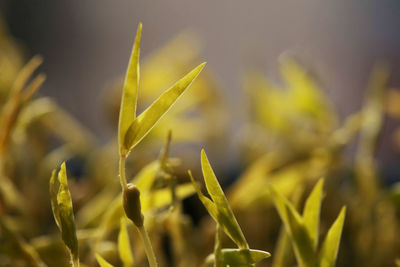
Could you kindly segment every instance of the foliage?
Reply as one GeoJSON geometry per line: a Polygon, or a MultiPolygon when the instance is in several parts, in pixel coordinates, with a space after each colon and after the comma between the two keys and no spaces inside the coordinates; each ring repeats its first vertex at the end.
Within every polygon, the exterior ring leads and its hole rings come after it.
{"type": "MultiPolygon", "coordinates": [[[[202,63],[187,73],[199,61],[199,47],[190,43],[186,33],[148,57],[140,65],[141,23],[139,25],[124,83],[118,81],[113,88],[107,87],[107,115],[112,117],[114,133],[118,122],[118,133],[105,144],[50,98],[35,95],[44,82],[44,74],[36,74],[43,59],[37,55],[24,64],[23,51],[2,25],[0,29],[0,105],[0,266],[149,266],[200,266],[212,264],[216,266],[324,266],[388,266],[398,263],[400,252],[399,229],[400,183],[386,184],[380,166],[376,160],[376,152],[387,113],[394,118],[399,118],[399,95],[395,89],[388,90],[389,71],[383,66],[374,67],[362,109],[342,120],[332,104],[324,95],[314,77],[292,57],[285,55],[279,60],[283,85],[275,84],[257,71],[249,72],[244,82],[249,112],[249,123],[239,126],[237,136],[240,161],[224,170],[217,159],[226,153],[226,137],[231,135],[223,99],[217,93],[217,85],[202,63]],[[190,150],[201,146],[206,147],[218,176],[227,178],[234,172],[235,180],[218,180],[205,152],[201,150],[201,165],[190,150]],[[194,174],[203,174],[207,194],[203,192],[191,174],[187,178],[186,169],[192,169],[194,174]],[[153,152],[162,146],[158,159],[153,152]],[[173,84],[168,90],[162,90],[167,84],[173,84]]],[[[397,128],[392,136],[394,145],[399,145],[397,128]]]]}

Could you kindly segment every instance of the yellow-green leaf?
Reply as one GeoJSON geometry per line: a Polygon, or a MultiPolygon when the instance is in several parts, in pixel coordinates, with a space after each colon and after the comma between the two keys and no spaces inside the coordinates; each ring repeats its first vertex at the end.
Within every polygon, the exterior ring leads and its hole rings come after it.
{"type": "Polygon", "coordinates": [[[318,242],[319,229],[320,213],[321,205],[323,194],[323,188],[324,180],[320,179],[316,185],[307,199],[305,205],[303,213],[303,217],[304,223],[309,235],[313,245],[313,248],[316,249],[318,242]]]}
{"type": "Polygon", "coordinates": [[[313,245],[310,237],[306,227],[304,224],[304,220],[300,216],[294,209],[292,206],[286,206],[287,215],[288,221],[288,226],[290,230],[293,245],[296,257],[300,267],[304,267],[315,266],[315,251],[312,245],[313,245]]]}
{"type": "Polygon", "coordinates": [[[59,186],[58,181],[56,178],[57,174],[56,170],[52,170],[52,175],[50,179],[49,186],[50,195],[51,205],[52,210],[55,221],[59,229],[61,230],[61,226],[59,210],[57,202],[57,198],[58,190],[59,186]]]}
{"type": "Polygon", "coordinates": [[[216,214],[211,214],[214,218],[221,226],[227,235],[237,244],[239,248],[244,249],[248,249],[248,245],[246,240],[240,227],[231,209],[222,189],[219,184],[206,155],[204,149],[201,152],[201,160],[202,170],[208,193],[209,193],[217,210],[216,214]]]}
{"type": "Polygon", "coordinates": [[[264,251],[251,249],[222,249],[221,252],[222,258],[224,263],[230,266],[242,266],[247,265],[251,266],[256,263],[262,260],[271,256],[270,253],[264,251]]]}
{"type": "Polygon", "coordinates": [[[319,267],[331,267],[335,266],[338,251],[341,237],[342,230],[345,218],[346,209],[347,208],[343,207],[340,212],[337,218],[329,230],[327,234],[324,242],[322,246],[319,257],[319,267]]]}
{"type": "Polygon", "coordinates": [[[124,267],[128,267],[133,266],[134,261],[133,258],[131,249],[130,242],[127,230],[126,222],[124,218],[121,218],[119,235],[118,236],[118,251],[124,267]]]}
{"type": "Polygon", "coordinates": [[[78,254],[78,243],[76,233],[72,203],[71,196],[68,188],[65,161],[61,166],[61,170],[59,171],[58,178],[60,185],[59,191],[57,197],[57,202],[59,209],[59,211],[61,226],[62,237],[64,242],[68,247],[71,251],[72,255],[76,258],[78,254]]]}
{"type": "Polygon", "coordinates": [[[124,139],[127,131],[130,126],[136,118],[136,112],[137,100],[139,81],[140,72],[139,68],[139,64],[140,44],[141,38],[142,24],[140,23],[138,27],[136,37],[133,48],[125,79],[122,96],[121,103],[119,119],[119,140],[120,152],[125,153],[130,149],[124,146],[125,144],[124,139]]]}
{"type": "Polygon", "coordinates": [[[55,171],[53,171],[52,176],[50,180],[50,187],[51,203],[53,212],[57,225],[60,229],[63,241],[70,251],[72,257],[74,261],[78,261],[78,244],[75,224],[72,203],[71,196],[68,188],[67,179],[66,167],[65,162],[61,164],[61,168],[58,174],[58,181],[59,185],[57,194],[55,193],[56,191],[55,171]]]}
{"type": "Polygon", "coordinates": [[[291,239],[292,243],[299,266],[308,266],[307,264],[311,261],[313,261],[315,257],[311,239],[305,226],[303,218],[299,214],[291,203],[271,186],[270,191],[276,208],[284,224],[285,228],[291,239]]]}
{"type": "Polygon", "coordinates": [[[124,147],[130,150],[145,137],[148,133],[171,107],[189,86],[198,75],[201,71],[205,65],[205,63],[202,63],[194,69],[170,88],[167,90],[157,99],[141,114],[136,118],[127,130],[124,139],[124,147]]]}
{"type": "MultiPolygon", "coordinates": [[[[163,188],[161,189],[155,190],[148,193],[144,193],[141,198],[142,210],[144,213],[153,209],[159,209],[172,204],[173,198],[172,200],[171,188],[163,188]]],[[[176,197],[179,199],[183,199],[189,196],[194,194],[193,186],[189,183],[178,185],[175,187],[176,192],[176,197]]]]}
{"type": "Polygon", "coordinates": [[[101,256],[97,253],[95,255],[96,259],[100,266],[101,267],[112,267],[114,266],[109,263],[101,256]]]}
{"type": "Polygon", "coordinates": [[[214,219],[216,221],[217,221],[218,215],[218,210],[215,204],[208,198],[203,194],[198,186],[194,180],[194,179],[190,171],[189,170],[189,175],[193,186],[200,200],[203,204],[209,213],[214,219]]]}

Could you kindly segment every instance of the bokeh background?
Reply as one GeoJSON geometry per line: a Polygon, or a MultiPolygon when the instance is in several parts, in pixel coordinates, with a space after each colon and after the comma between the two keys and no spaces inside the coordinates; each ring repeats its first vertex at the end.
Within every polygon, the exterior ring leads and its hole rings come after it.
{"type": "MultiPolygon", "coordinates": [[[[111,188],[115,194],[121,192],[116,177],[116,118],[110,123],[109,113],[116,111],[105,108],[109,92],[117,87],[125,72],[138,23],[143,22],[141,63],[145,62],[171,40],[183,32],[192,34],[194,42],[200,46],[200,55],[192,65],[185,67],[184,73],[203,61],[208,61],[206,73],[196,89],[207,89],[203,100],[213,100],[212,90],[221,97],[208,105],[201,102],[196,108],[207,127],[197,128],[189,132],[200,136],[205,128],[209,133],[221,127],[223,135],[193,139],[196,144],[194,161],[189,150],[182,149],[184,165],[178,172],[179,178],[187,178],[186,170],[191,167],[199,178],[199,148],[204,146],[234,208],[238,210],[238,218],[252,243],[261,248],[271,248],[277,238],[278,218],[270,203],[265,202],[267,188],[259,187],[260,199],[254,198],[254,203],[260,200],[260,208],[246,202],[251,187],[241,195],[239,189],[248,186],[246,178],[259,178],[259,173],[247,171],[253,162],[263,162],[263,157],[252,150],[259,140],[250,135],[244,137],[243,128],[253,135],[248,102],[248,91],[244,90],[246,77],[253,70],[257,70],[282,87],[284,83],[279,71],[281,55],[290,54],[309,71],[336,110],[340,121],[337,125],[323,120],[325,114],[308,114],[309,109],[318,110],[319,104],[328,110],[330,106],[314,101],[315,107],[297,106],[278,118],[288,118],[289,129],[296,132],[273,139],[275,133],[265,131],[263,138],[273,150],[258,148],[261,152],[267,154],[272,151],[269,164],[257,164],[263,174],[278,181],[286,177],[288,187],[298,187],[291,182],[299,178],[318,178],[326,174],[329,182],[326,188],[328,197],[322,227],[325,231],[342,204],[348,205],[350,210],[339,261],[342,267],[357,261],[362,266],[369,262],[364,256],[381,249],[371,266],[378,266],[382,262],[393,262],[392,256],[397,252],[395,234],[398,230],[400,194],[399,184],[400,170],[400,122],[378,108],[374,111],[386,118],[375,156],[374,137],[364,142],[373,149],[363,151],[359,136],[347,143],[344,152],[335,138],[336,130],[351,131],[351,123],[341,128],[346,118],[362,109],[372,69],[378,64],[386,64],[391,73],[389,82],[390,96],[397,96],[395,103],[400,103],[400,95],[395,93],[400,87],[400,2],[396,0],[337,0],[333,1],[301,0],[268,1],[262,0],[247,1],[219,0],[186,1],[180,0],[156,1],[122,1],[93,0],[80,1],[24,0],[0,0],[0,16],[9,32],[22,47],[24,62],[38,53],[45,59],[39,71],[46,73],[47,80],[39,92],[39,98],[47,95],[96,135],[96,151],[91,144],[81,146],[84,141],[78,139],[77,145],[55,150],[61,154],[60,158],[44,149],[37,156],[38,167],[30,162],[31,169],[38,169],[36,177],[46,177],[36,187],[47,190],[49,172],[62,160],[67,160],[68,172],[72,177],[71,190],[77,213],[78,228],[87,227],[82,207],[104,188],[111,188]],[[369,175],[381,178],[385,181],[368,205],[363,205],[369,194],[357,196],[357,180],[369,175]],[[259,227],[271,221],[265,235],[260,240],[259,227]],[[276,150],[281,154],[277,163],[273,160],[276,150]],[[233,190],[227,187],[241,176],[233,190]],[[45,171],[40,170],[39,162],[46,166],[45,171]],[[95,182],[96,186],[88,185],[89,181],[95,182]],[[396,195],[393,205],[391,196],[396,195]],[[367,156],[367,165],[362,159],[367,156]]],[[[48,196],[29,188],[28,184],[20,191],[38,201],[35,210],[38,228],[31,231],[29,238],[49,233],[48,225],[55,227],[50,213],[44,215],[43,207],[49,206],[48,196]]],[[[165,137],[157,132],[130,160],[135,163],[130,175],[155,158],[165,137]],[[157,151],[151,155],[145,154],[147,150],[157,151]]],[[[212,229],[202,221],[206,213],[199,203],[191,203],[192,197],[187,203],[201,238],[213,241],[212,229]]],[[[30,168],[19,168],[20,164],[31,159],[27,157],[16,157],[10,176],[20,176],[26,180],[33,177],[30,168]]],[[[62,137],[74,134],[57,127],[57,121],[52,121],[50,130],[62,137]]],[[[53,147],[52,139],[38,138],[50,152],[53,147]]],[[[29,134],[42,137],[41,128],[31,128],[29,134]]],[[[25,155],[36,155],[35,144],[25,155]]],[[[173,152],[180,151],[173,139],[173,152]]],[[[369,127],[379,133],[379,124],[369,127]]],[[[15,146],[18,153],[26,149],[22,146],[15,146]]],[[[193,94],[186,107],[199,95],[193,94]]],[[[284,111],[277,103],[274,108],[279,112],[284,111]]],[[[15,143],[28,141],[16,137],[15,143]]],[[[309,190],[312,183],[308,181],[305,188],[309,190]]],[[[362,127],[368,128],[363,120],[362,127]]]]}
{"type": "Polygon", "coordinates": [[[215,73],[222,85],[224,97],[229,100],[232,117],[243,119],[243,109],[239,109],[241,94],[241,80],[246,69],[250,67],[260,67],[270,76],[276,75],[276,61],[280,54],[288,50],[292,51],[309,67],[314,70],[324,89],[343,116],[360,109],[362,95],[372,67],[377,62],[384,61],[391,65],[392,85],[398,88],[400,81],[400,3],[395,0],[355,0],[323,1],[313,0],[291,1],[269,1],[259,0],[247,2],[241,1],[191,1],[175,0],[151,2],[147,1],[116,1],[98,0],[94,1],[2,0],[1,9],[12,34],[25,45],[29,54],[42,54],[45,59],[43,69],[49,77],[41,92],[54,98],[100,135],[104,135],[102,118],[99,114],[99,93],[106,84],[124,73],[138,21],[143,22],[144,28],[142,55],[146,56],[182,31],[190,30],[197,34],[203,47],[203,59],[209,63],[207,67],[215,73]]]}

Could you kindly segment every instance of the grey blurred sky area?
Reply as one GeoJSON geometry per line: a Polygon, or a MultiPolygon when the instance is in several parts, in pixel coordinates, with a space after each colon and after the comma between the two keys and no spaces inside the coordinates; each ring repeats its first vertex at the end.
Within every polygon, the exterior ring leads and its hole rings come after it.
{"type": "Polygon", "coordinates": [[[258,67],[271,76],[277,76],[277,58],[284,51],[291,50],[316,73],[326,92],[342,115],[359,110],[364,90],[372,66],[380,60],[390,64],[392,75],[391,86],[400,87],[400,0],[256,0],[252,1],[222,0],[204,0],[198,1],[176,0],[149,1],[107,0],[70,0],[66,1],[42,0],[7,0],[0,5],[14,36],[22,40],[33,54],[42,54],[45,59],[43,70],[48,74],[48,79],[41,93],[53,97],[92,129],[99,131],[104,125],[98,97],[99,91],[109,82],[124,73],[138,22],[143,21],[142,56],[146,56],[180,32],[189,28],[199,35],[203,44],[203,59],[208,62],[207,67],[216,74],[224,89],[222,93],[229,101],[232,114],[243,118],[244,111],[235,107],[239,104],[241,93],[241,79],[247,67],[258,67]]]}

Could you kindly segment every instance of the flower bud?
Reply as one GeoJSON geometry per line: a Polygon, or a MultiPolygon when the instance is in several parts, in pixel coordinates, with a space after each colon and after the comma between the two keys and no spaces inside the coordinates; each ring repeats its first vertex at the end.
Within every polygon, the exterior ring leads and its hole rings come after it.
{"type": "Polygon", "coordinates": [[[123,206],[127,217],[138,227],[139,227],[143,226],[144,218],[143,214],[141,213],[140,192],[137,186],[130,183],[128,184],[127,185],[127,189],[123,191],[123,206]]]}

